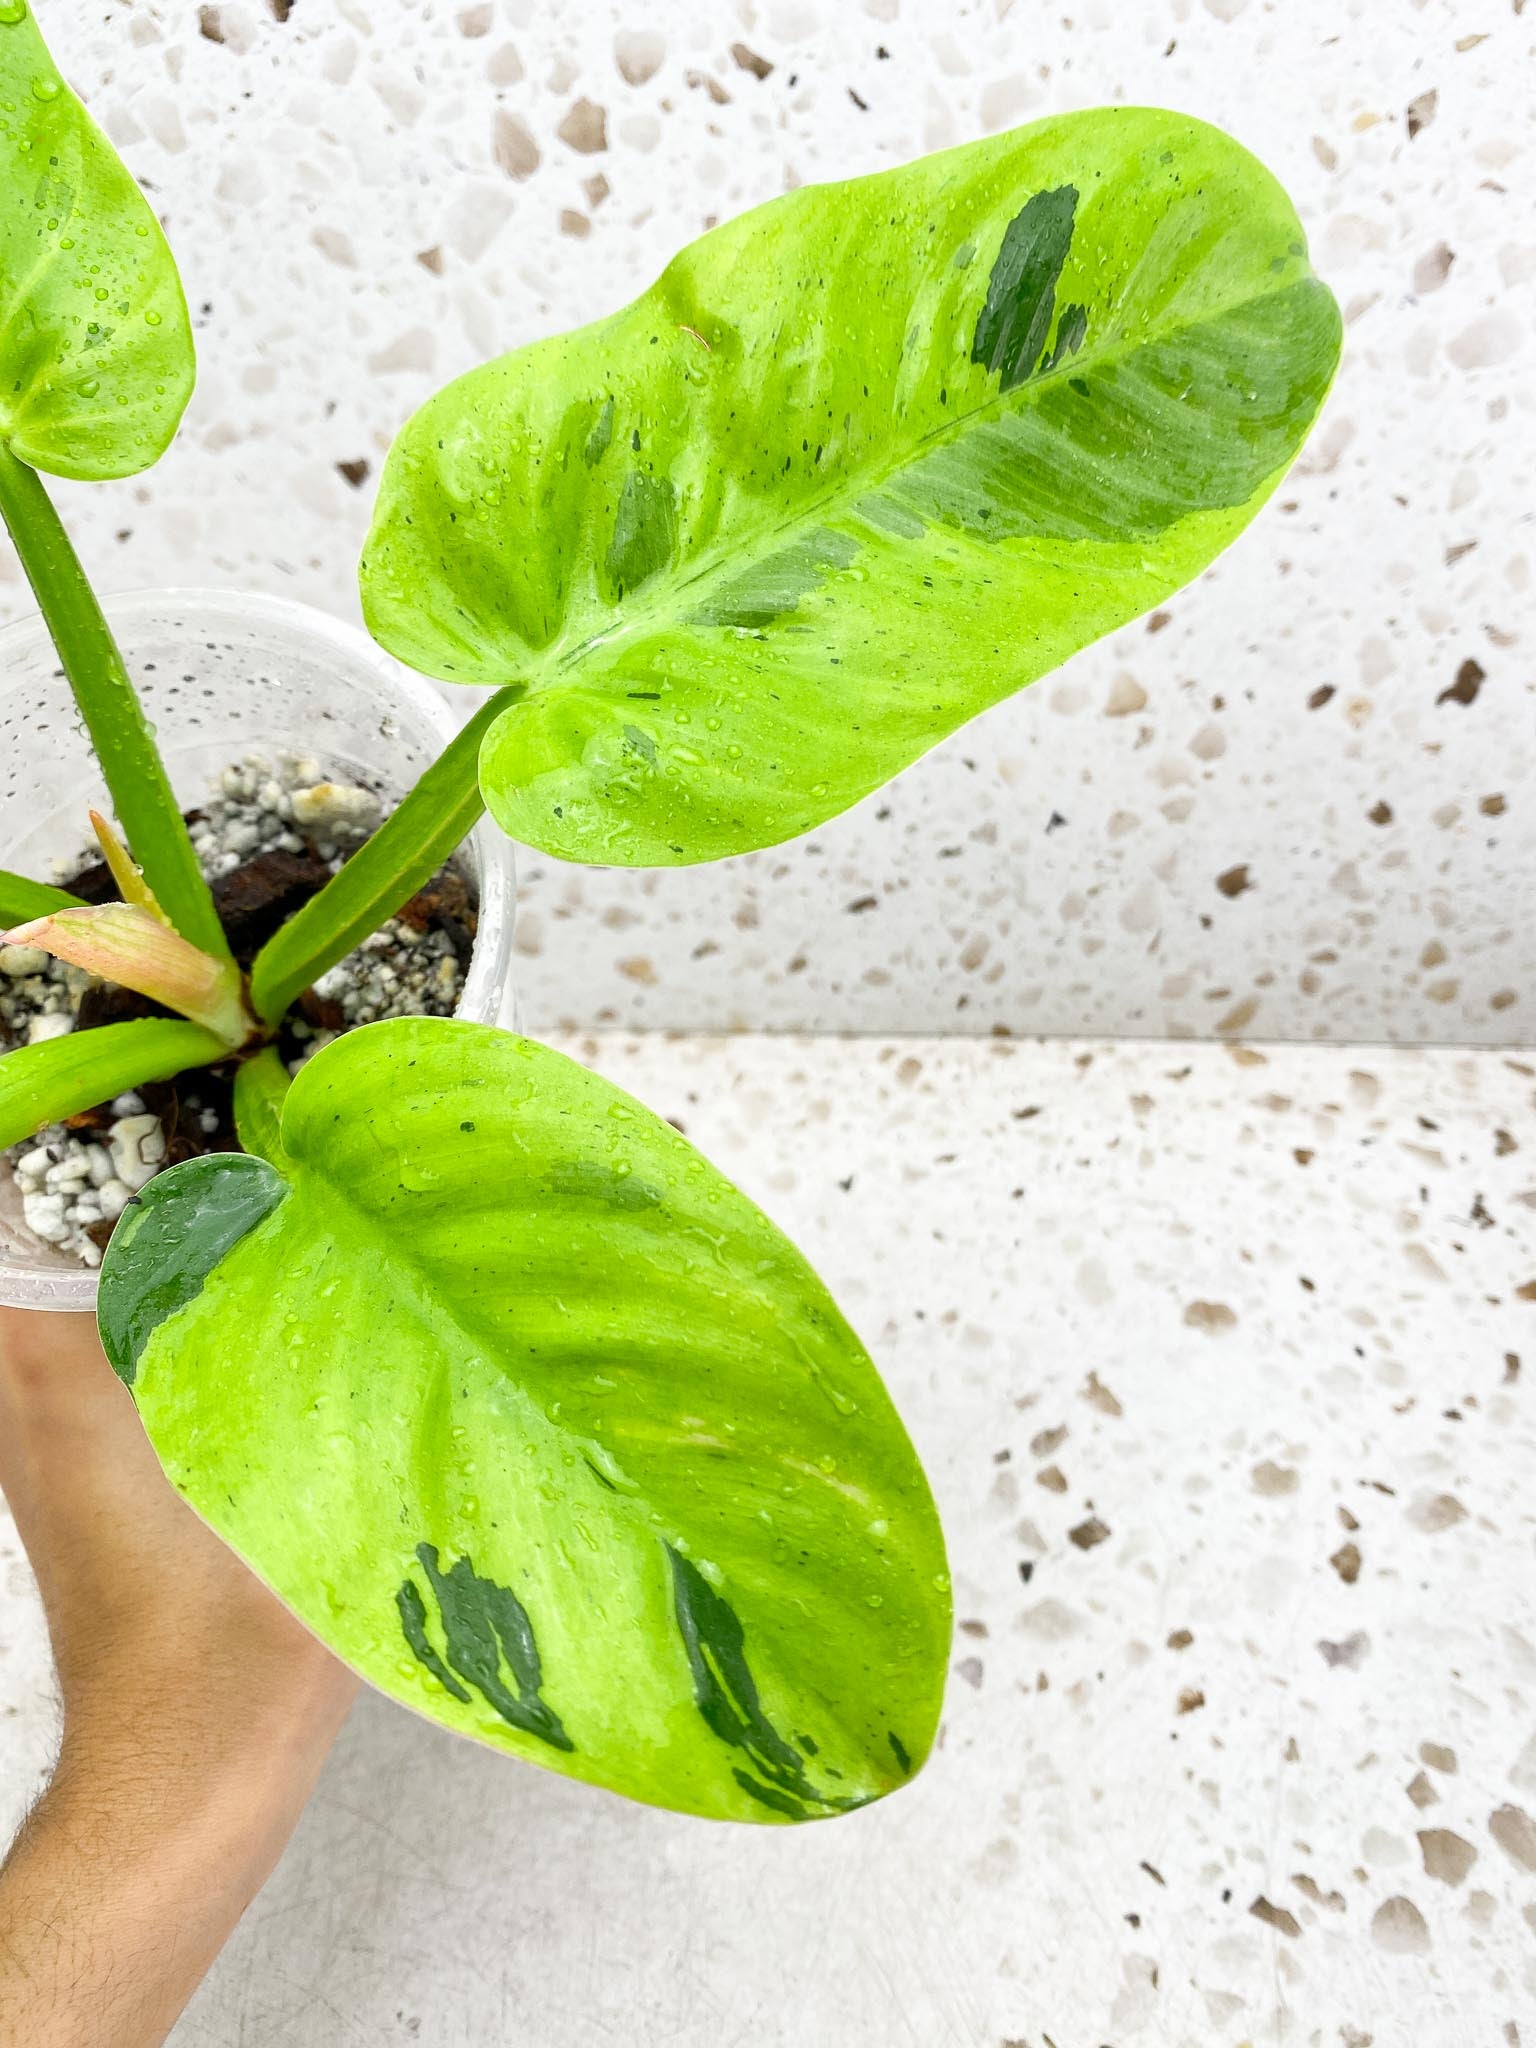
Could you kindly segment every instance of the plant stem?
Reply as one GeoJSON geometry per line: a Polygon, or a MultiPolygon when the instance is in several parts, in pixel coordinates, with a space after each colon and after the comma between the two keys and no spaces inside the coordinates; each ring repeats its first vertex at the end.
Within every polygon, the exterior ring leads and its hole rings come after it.
{"type": "Polygon", "coordinates": [[[230,960],[228,945],[149,724],[101,608],[41,478],[0,442],[0,509],[63,666],[133,854],[174,927],[187,940],[221,960],[230,960]]]}
{"type": "Polygon", "coordinates": [[[274,1046],[267,1046],[241,1064],[236,1073],[233,1090],[233,1104],[237,1135],[244,1151],[281,1168],[286,1157],[281,1138],[282,1105],[291,1084],[290,1076],[274,1046]]]}
{"type": "Polygon", "coordinates": [[[485,806],[478,779],[479,748],[484,733],[502,710],[522,694],[522,685],[511,685],[492,696],[377,830],[259,952],[251,970],[252,1003],[260,1020],[273,1027],[300,993],[393,914],[432,876],[478,820],[485,806]]]}

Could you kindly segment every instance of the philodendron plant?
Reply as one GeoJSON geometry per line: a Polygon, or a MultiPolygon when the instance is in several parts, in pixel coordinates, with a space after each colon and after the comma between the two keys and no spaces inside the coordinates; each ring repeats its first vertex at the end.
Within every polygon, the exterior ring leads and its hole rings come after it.
{"type": "Polygon", "coordinates": [[[608,1083],[531,1040],[449,1019],[381,1022],[340,1037],[290,1077],[273,1043],[288,1007],[437,869],[485,808],[513,836],[569,860],[670,866],[763,848],[834,817],[969,718],[1184,584],[1245,526],[1290,464],[1333,375],[1340,323],[1281,188],[1227,136],[1182,116],[1127,107],[1061,117],[854,183],[797,191],[704,236],[629,308],[571,335],[526,347],[449,385],[406,425],[388,462],[361,570],[366,621],[384,646],[429,675],[487,691],[457,742],[242,974],[235,965],[130,679],[39,476],[122,478],[164,451],[193,383],[192,342],[172,259],[144,198],[55,71],[23,0],[1,0],[0,504],[95,746],[117,818],[100,826],[123,902],[93,909],[42,883],[0,876],[8,936],[149,994],[178,1014],[72,1033],[0,1059],[0,1145],[154,1077],[230,1062],[243,1152],[197,1158],[154,1177],[123,1215],[101,1268],[100,1334],[174,1486],[302,1619],[377,1688],[454,1729],[562,1772],[698,1815],[776,1822],[841,1814],[902,1784],[931,1746],[950,1636],[945,1552],[926,1481],[871,1360],[803,1258],[681,1135],[608,1083]]]}

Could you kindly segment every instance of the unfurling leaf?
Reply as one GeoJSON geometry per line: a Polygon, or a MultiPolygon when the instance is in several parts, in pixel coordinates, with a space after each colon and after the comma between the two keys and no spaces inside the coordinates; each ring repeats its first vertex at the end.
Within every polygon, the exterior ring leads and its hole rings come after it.
{"type": "Polygon", "coordinates": [[[857,182],[798,190],[714,231],[680,254],[648,293],[609,319],[517,351],[452,383],[408,422],[388,460],[361,576],[370,629],[395,654],[440,678],[524,686],[485,737],[480,773],[491,812],[511,835],[570,860],[661,866],[712,859],[803,833],[864,796],[965,721],[1185,584],[1240,532],[1287,469],[1324,397],[1339,353],[1338,307],[1309,269],[1302,230],[1282,190],[1260,164],[1220,131],[1171,112],[1120,107],[1066,115],[857,182]]]}
{"type": "Polygon", "coordinates": [[[278,1159],[200,1158],[156,1177],[118,1229],[102,1266],[101,1333],[170,1478],[193,1506],[307,1624],[378,1688],[463,1734],[632,1797],[713,1817],[782,1822],[837,1815],[899,1786],[924,1759],[934,1732],[949,1644],[943,1542],[920,1466],[868,1356],[801,1255],[675,1131],[607,1082],[533,1042],[453,1020],[402,1020],[350,1032],[307,1062],[282,1103],[278,1159]]]}
{"type": "Polygon", "coordinates": [[[124,902],[140,908],[168,928],[170,923],[140,869],[110,822],[98,811],[91,809],[88,815],[108,868],[124,902]]]}
{"type": "Polygon", "coordinates": [[[53,912],[0,936],[4,944],[36,947],[102,978],[151,998],[215,1033],[228,1047],[239,1048],[256,1028],[244,1004],[240,974],[231,960],[216,960],[182,938],[157,915],[135,904],[111,903],[53,912]]]}

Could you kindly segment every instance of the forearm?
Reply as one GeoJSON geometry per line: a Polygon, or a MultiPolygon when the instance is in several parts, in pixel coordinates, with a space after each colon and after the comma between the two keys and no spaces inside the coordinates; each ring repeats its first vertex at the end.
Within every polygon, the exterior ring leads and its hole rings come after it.
{"type": "Polygon", "coordinates": [[[64,1738],[56,1773],[0,1870],[0,2048],[157,2048],[283,1849],[358,1683],[266,1590],[170,1489],[88,1319],[0,1313],[0,1482],[35,1570],[49,1625],[64,1711],[64,1738]]]}
{"type": "Polygon", "coordinates": [[[332,1685],[312,1697],[296,1696],[263,1726],[245,1731],[221,1756],[187,1752],[210,1731],[188,1730],[185,1742],[168,1729],[68,1732],[53,1780],[25,1824],[0,1874],[0,2041],[35,2048],[158,2048],[244,1910],[272,1870],[302,1810],[351,1694],[332,1685]]]}

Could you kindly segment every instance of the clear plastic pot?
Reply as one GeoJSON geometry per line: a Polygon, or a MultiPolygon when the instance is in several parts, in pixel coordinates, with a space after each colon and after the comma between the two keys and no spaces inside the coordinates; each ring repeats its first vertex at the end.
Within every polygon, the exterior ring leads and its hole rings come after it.
{"type": "MultiPolygon", "coordinates": [[[[401,797],[457,731],[449,707],[430,683],[402,667],[359,631],[304,606],[273,598],[190,590],[135,594],[106,600],[106,611],[157,736],[176,794],[188,809],[206,797],[219,771],[248,754],[310,754],[329,772],[368,784],[389,801],[401,797]]],[[[110,812],[104,785],[43,624],[35,617],[0,631],[0,867],[51,880],[53,858],[73,856],[86,841],[88,804],[110,812]]],[[[463,850],[481,893],[478,934],[457,1014],[478,1023],[510,1021],[509,975],[515,893],[512,848],[495,827],[483,821],[463,850]]],[[[0,1164],[0,1304],[61,1311],[93,1309],[98,1274],[27,1230],[9,1169],[0,1164]]]]}

